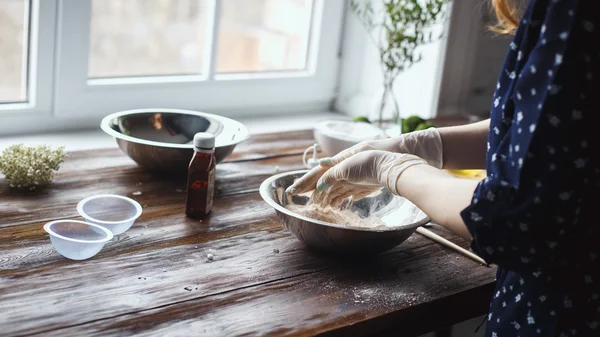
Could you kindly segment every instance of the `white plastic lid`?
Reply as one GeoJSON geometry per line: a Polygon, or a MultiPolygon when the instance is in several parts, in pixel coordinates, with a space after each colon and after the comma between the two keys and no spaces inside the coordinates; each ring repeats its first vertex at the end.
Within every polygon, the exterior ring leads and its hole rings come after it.
{"type": "Polygon", "coordinates": [[[209,133],[196,133],[193,141],[194,147],[201,149],[207,149],[209,150],[214,148],[215,146],[215,138],[213,134],[209,133]]]}

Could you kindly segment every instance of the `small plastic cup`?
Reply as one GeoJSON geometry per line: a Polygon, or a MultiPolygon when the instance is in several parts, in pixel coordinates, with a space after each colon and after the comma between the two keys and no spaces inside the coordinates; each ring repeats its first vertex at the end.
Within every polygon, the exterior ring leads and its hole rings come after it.
{"type": "Polygon", "coordinates": [[[104,227],[111,231],[114,235],[118,235],[128,230],[142,213],[142,206],[134,200],[123,196],[106,194],[107,195],[98,195],[89,197],[82,200],[78,203],[77,208],[78,213],[88,222],[104,227]]]}
{"type": "Polygon", "coordinates": [[[75,220],[58,220],[44,224],[44,230],[49,233],[51,242],[56,251],[66,258],[74,260],[84,260],[93,257],[104,247],[105,243],[113,238],[113,234],[107,229],[101,226],[75,220]]]}

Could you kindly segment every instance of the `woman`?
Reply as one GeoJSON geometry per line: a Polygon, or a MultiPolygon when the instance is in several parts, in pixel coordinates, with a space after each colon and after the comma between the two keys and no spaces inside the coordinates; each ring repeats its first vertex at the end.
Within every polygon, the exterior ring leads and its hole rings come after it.
{"type": "Polygon", "coordinates": [[[348,196],[359,198],[384,186],[415,203],[436,222],[471,241],[471,249],[487,261],[498,265],[497,283],[487,319],[486,336],[600,336],[600,215],[592,209],[600,198],[600,155],[597,133],[600,109],[600,21],[597,0],[530,0],[518,21],[517,10],[510,0],[494,0],[493,5],[503,30],[515,33],[497,83],[489,120],[465,126],[435,129],[412,133],[399,138],[363,143],[324,161],[287,191],[293,194],[317,188],[315,199],[324,204],[337,204],[348,196]],[[439,169],[486,168],[487,176],[482,182],[455,178],[439,169]]]}

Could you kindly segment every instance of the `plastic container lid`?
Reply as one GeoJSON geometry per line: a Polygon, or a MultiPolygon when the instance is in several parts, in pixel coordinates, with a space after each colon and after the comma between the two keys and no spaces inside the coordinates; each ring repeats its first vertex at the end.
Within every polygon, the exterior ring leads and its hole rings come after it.
{"type": "Polygon", "coordinates": [[[193,143],[195,148],[210,150],[210,149],[214,149],[215,145],[215,138],[213,134],[209,133],[198,133],[194,135],[193,143]]]}
{"type": "Polygon", "coordinates": [[[101,226],[76,220],[57,220],[45,224],[44,230],[49,233],[51,242],[54,248],[62,255],[67,258],[74,260],[84,260],[92,257],[98,253],[104,247],[105,243],[112,239],[113,235],[111,231],[101,226]]]}
{"type": "Polygon", "coordinates": [[[85,218],[86,222],[98,225],[108,229],[115,235],[119,235],[129,229],[142,212],[142,208],[140,204],[134,200],[124,196],[107,194],[105,195],[95,195],[84,199],[79,202],[77,206],[77,210],[80,215],[85,218]]]}

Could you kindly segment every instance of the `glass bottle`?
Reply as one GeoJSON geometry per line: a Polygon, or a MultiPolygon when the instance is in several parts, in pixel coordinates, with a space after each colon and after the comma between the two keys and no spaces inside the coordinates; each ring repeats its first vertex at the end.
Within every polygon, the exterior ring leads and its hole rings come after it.
{"type": "Polygon", "coordinates": [[[193,145],[194,143],[194,155],[190,162],[188,170],[186,205],[186,215],[193,218],[203,218],[209,214],[212,208],[214,191],[216,159],[214,155],[215,149],[215,140],[214,135],[207,133],[199,133],[194,136],[193,145]]]}

